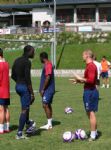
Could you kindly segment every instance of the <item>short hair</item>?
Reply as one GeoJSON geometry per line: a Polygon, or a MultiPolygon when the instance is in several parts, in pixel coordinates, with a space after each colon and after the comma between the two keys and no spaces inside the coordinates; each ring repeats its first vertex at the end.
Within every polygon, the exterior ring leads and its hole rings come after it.
{"type": "Polygon", "coordinates": [[[40,52],[40,58],[47,59],[48,59],[48,54],[46,52],[42,52],[41,54],[40,52]]]}
{"type": "Polygon", "coordinates": [[[90,50],[85,50],[84,53],[87,53],[89,57],[93,59],[94,55],[92,51],[93,50],[88,49],[90,50]]]}
{"type": "Polygon", "coordinates": [[[101,57],[105,59],[106,59],[106,56],[101,57]]]}
{"type": "Polygon", "coordinates": [[[0,56],[4,57],[3,56],[3,51],[0,47],[0,56]]]}
{"type": "Polygon", "coordinates": [[[34,48],[30,45],[28,45],[24,47],[24,54],[28,54],[31,50],[32,49],[34,48]]]}

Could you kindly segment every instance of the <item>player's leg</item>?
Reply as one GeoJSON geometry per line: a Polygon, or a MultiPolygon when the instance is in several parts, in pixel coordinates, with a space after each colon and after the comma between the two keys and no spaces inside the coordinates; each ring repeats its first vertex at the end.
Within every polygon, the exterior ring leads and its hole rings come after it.
{"type": "Polygon", "coordinates": [[[45,130],[52,129],[52,109],[51,104],[43,104],[43,106],[47,119],[47,124],[39,128],[43,129],[47,129],[45,130]]]}
{"type": "Polygon", "coordinates": [[[20,84],[16,85],[16,91],[19,95],[20,96],[21,108],[21,113],[19,119],[19,125],[17,134],[16,139],[23,139],[27,137],[23,136],[23,130],[27,120],[27,110],[29,109],[30,103],[29,95],[27,93],[27,86],[25,85],[20,84]]]}
{"type": "Polygon", "coordinates": [[[94,140],[96,139],[97,133],[97,124],[95,112],[91,111],[93,112],[88,112],[88,114],[90,122],[90,127],[91,133],[90,137],[94,140]]]}
{"type": "Polygon", "coordinates": [[[108,72],[106,72],[106,88],[109,88],[109,79],[108,72]]]}
{"type": "Polygon", "coordinates": [[[0,105],[0,134],[3,134],[4,132],[4,127],[5,115],[5,109],[3,105],[0,105]]]}
{"type": "Polygon", "coordinates": [[[47,124],[45,126],[39,127],[42,129],[47,129],[45,130],[52,129],[52,106],[51,106],[53,98],[53,94],[45,94],[43,98],[43,108],[45,112],[47,119],[47,124]]]}
{"type": "Polygon", "coordinates": [[[9,126],[10,128],[10,113],[8,107],[9,106],[5,106],[5,119],[4,128],[4,132],[9,133],[10,131],[9,126]]]}
{"type": "Polygon", "coordinates": [[[106,83],[105,80],[106,80],[105,77],[105,73],[103,71],[101,75],[102,77],[102,87],[100,88],[105,88],[106,83]]]}

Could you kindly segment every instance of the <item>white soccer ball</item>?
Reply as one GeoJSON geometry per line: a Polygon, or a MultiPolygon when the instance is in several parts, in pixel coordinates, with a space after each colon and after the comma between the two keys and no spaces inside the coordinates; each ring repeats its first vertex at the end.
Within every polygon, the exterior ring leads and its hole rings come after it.
{"type": "Polygon", "coordinates": [[[66,107],[65,109],[65,113],[68,114],[69,114],[73,113],[73,109],[70,107],[66,107]]]}
{"type": "Polygon", "coordinates": [[[86,139],[87,136],[85,131],[81,129],[77,129],[79,130],[76,130],[75,135],[74,133],[75,139],[81,139],[82,140],[86,139]]]}
{"type": "Polygon", "coordinates": [[[64,133],[63,136],[63,141],[66,142],[72,142],[74,139],[74,134],[72,132],[68,131],[64,133]]]}

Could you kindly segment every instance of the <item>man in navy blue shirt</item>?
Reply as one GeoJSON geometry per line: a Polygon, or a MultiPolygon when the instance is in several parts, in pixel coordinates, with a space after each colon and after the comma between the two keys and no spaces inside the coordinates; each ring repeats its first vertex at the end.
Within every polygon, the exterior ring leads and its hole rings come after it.
{"type": "Polygon", "coordinates": [[[40,88],[40,94],[42,98],[43,105],[44,111],[45,109],[46,116],[48,120],[48,122],[45,126],[39,127],[42,129],[47,129],[45,130],[52,129],[52,106],[51,106],[53,99],[53,97],[55,93],[55,81],[54,72],[52,64],[48,59],[48,54],[46,52],[42,52],[40,55],[40,59],[42,64],[44,65],[43,68],[41,77],[40,88]]]}

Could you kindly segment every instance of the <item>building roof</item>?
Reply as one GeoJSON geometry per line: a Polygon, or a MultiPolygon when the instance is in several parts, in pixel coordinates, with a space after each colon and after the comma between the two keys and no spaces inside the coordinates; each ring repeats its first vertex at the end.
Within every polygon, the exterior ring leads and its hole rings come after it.
{"type": "MultiPolygon", "coordinates": [[[[46,7],[50,5],[53,6],[53,2],[45,3],[47,2],[42,2],[40,3],[25,4],[12,4],[4,5],[0,5],[0,10],[3,11],[29,11],[33,9],[34,8],[39,8],[46,7]]],[[[56,2],[58,6],[61,5],[76,5],[91,4],[101,4],[99,3],[106,4],[111,3],[111,0],[56,0],[56,2]]]]}
{"type": "Polygon", "coordinates": [[[58,5],[69,4],[93,4],[106,3],[111,3],[111,0],[56,0],[58,5]]]}

